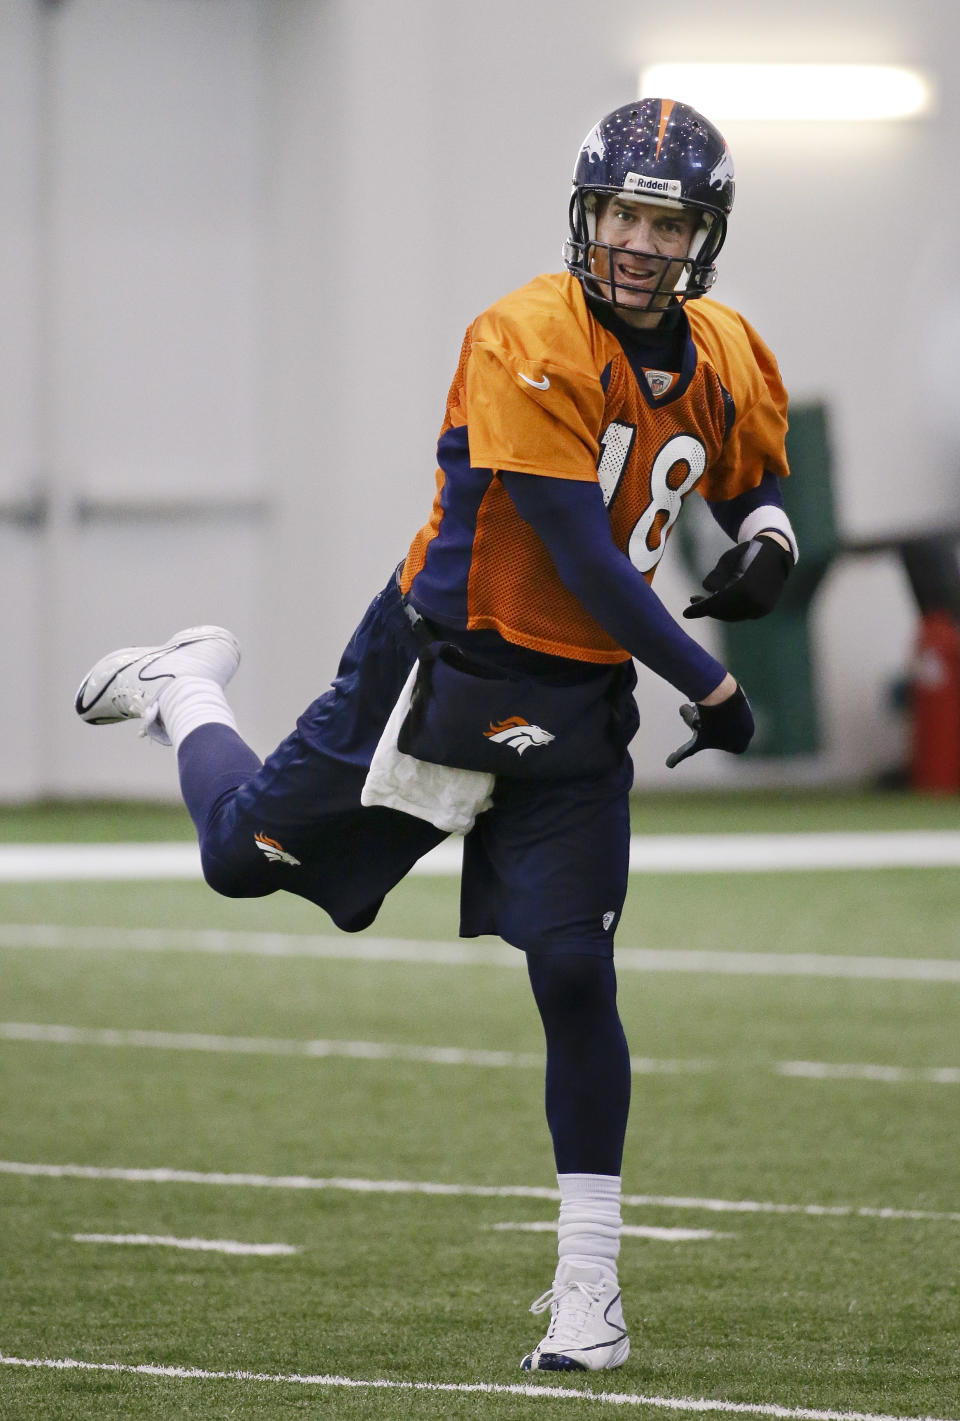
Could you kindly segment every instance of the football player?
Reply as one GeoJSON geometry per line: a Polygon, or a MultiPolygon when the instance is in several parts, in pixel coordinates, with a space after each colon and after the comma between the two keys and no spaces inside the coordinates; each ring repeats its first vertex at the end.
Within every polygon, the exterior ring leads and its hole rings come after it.
{"type": "Polygon", "coordinates": [[[356,630],[331,687],[304,712],[293,732],[263,764],[241,739],[223,690],[240,660],[236,639],[220,627],[192,627],[159,646],[126,648],[101,658],[81,684],[75,709],[91,725],[141,717],[145,732],[176,747],[182,795],[197,828],[206,880],[228,897],[261,896],[282,888],[316,902],[347,932],[372,924],[385,894],[452,828],[464,832],[460,932],[465,936],[494,932],[524,952],[546,1039],[546,1110],[559,1181],[558,1259],[552,1286],[531,1309],[550,1313],[549,1329],[521,1364],[535,1370],[605,1369],[622,1365],[630,1351],[618,1280],[622,1156],[631,1085],[629,1052],[617,1009],[613,946],[628,881],[632,765],[626,748],[637,727],[634,657],[681,691],[689,738],[666,759],[671,767],[708,748],[741,754],[754,733],[749,703],[733,676],[674,620],[650,585],[684,501],[696,489],[733,542],[683,616],[735,620],[762,616],[773,607],[797,554],[778,488],[785,474],[786,398],[772,354],[740,314],[709,299],[735,193],[729,147],[712,123],[684,103],[652,97],[616,109],[591,130],[576,159],[564,273],[540,275],[478,316],[466,333],[437,448],[436,494],[430,516],[356,630]]]}

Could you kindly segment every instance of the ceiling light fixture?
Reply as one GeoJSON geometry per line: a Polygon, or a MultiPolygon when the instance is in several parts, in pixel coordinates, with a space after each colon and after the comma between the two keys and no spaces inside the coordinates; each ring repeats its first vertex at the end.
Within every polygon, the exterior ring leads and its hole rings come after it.
{"type": "Polygon", "coordinates": [[[901,119],[920,116],[932,108],[933,96],[931,83],[917,71],[895,66],[848,64],[689,63],[659,63],[640,70],[640,95],[670,97],[690,104],[719,122],[730,120],[854,121],[901,119]]]}

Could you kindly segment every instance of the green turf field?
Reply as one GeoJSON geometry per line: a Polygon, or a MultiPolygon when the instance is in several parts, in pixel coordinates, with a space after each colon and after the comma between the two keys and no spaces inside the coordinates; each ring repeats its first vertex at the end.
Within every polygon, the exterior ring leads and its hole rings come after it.
{"type": "MultiPolygon", "coordinates": [[[[487,945],[488,960],[335,957],[330,942],[450,943],[456,936],[457,881],[412,877],[394,893],[370,933],[345,939],[317,911],[290,897],[230,904],[196,883],[1,883],[0,1142],[0,1418],[353,1417],[502,1418],[705,1414],[683,1400],[782,1408],[786,1418],[817,1412],[960,1419],[960,980],[911,980],[910,959],[960,959],[960,872],[938,868],[890,871],[635,877],[617,947],[711,950],[715,971],[637,971],[624,952],[620,1004],[635,1061],[634,1100],[624,1177],[628,1226],[697,1232],[701,1237],[625,1237],[620,1268],[634,1352],[619,1372],[529,1380],[517,1366],[542,1329],[526,1307],[551,1281],[555,1244],[549,1233],[502,1227],[554,1222],[556,1203],[521,1191],[556,1185],[541,1107],[540,1029],[521,966],[487,945]],[[725,970],[726,953],[885,958],[890,976],[777,975],[725,970]],[[92,1234],[287,1246],[278,1256],[87,1240],[92,1234]],[[75,1361],[130,1370],[27,1368],[8,1361],[75,1361]],[[87,1176],[38,1172],[42,1167],[87,1166],[87,1176]],[[137,1369],[198,1369],[192,1378],[137,1369]]],[[[956,803],[894,797],[777,794],[638,799],[637,833],[959,827],[956,803]]],[[[4,841],[184,837],[185,815],[162,807],[49,805],[0,813],[4,841]]]]}
{"type": "MultiPolygon", "coordinates": [[[[633,832],[766,832],[818,830],[951,829],[960,828],[960,803],[953,797],[847,790],[806,791],[793,788],[775,788],[765,791],[646,792],[632,796],[633,832]]],[[[192,837],[192,826],[180,803],[141,803],[121,801],[52,801],[0,807],[0,841],[157,840],[192,837]]]]}

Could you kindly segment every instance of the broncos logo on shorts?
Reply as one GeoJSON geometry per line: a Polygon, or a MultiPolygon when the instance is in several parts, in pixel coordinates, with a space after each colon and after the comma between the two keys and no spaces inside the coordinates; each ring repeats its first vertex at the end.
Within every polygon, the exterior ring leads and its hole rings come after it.
{"type": "Polygon", "coordinates": [[[254,841],[258,849],[260,849],[270,863],[281,863],[291,866],[300,867],[302,862],[291,853],[285,850],[279,842],[262,831],[257,831],[254,836],[254,841]]]}
{"type": "Polygon", "coordinates": [[[491,724],[489,730],[482,732],[492,743],[505,744],[516,750],[519,756],[532,746],[544,746],[555,739],[554,735],[539,726],[530,724],[522,716],[513,716],[503,721],[491,724]]]}

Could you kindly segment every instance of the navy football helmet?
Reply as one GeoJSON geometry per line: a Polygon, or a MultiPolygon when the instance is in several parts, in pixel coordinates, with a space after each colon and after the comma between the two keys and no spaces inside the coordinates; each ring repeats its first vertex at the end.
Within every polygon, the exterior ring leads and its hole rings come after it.
{"type": "MultiPolygon", "coordinates": [[[[676,263],[670,266],[673,301],[681,303],[707,294],[716,279],[715,260],[723,244],[734,197],[734,168],[729,148],[717,128],[688,104],[661,98],[647,98],[622,106],[602,119],[584,140],[575,169],[569,215],[571,235],[564,247],[564,262],[591,296],[614,306],[625,304],[618,299],[612,255],[615,245],[596,242],[597,218],[607,197],[615,195],[694,213],[698,221],[679,279],[675,279],[676,263]],[[604,280],[596,280],[594,258],[600,253],[607,252],[604,280]]],[[[668,269],[664,263],[664,283],[668,269]]]]}

